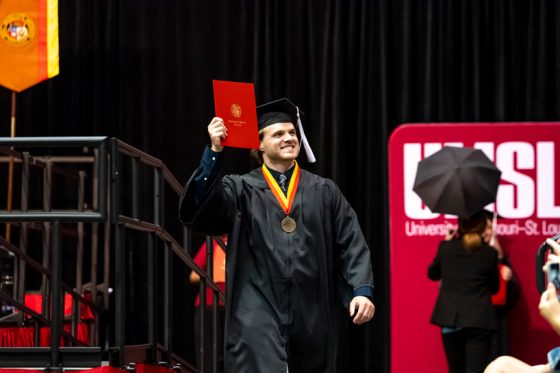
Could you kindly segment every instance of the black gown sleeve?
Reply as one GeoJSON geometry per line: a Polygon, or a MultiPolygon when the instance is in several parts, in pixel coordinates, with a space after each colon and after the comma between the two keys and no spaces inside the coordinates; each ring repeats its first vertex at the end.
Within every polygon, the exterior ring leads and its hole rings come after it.
{"type": "Polygon", "coordinates": [[[340,274],[347,286],[347,290],[343,296],[343,301],[346,306],[358,288],[368,287],[373,290],[374,286],[370,250],[361,229],[355,212],[338,188],[335,183],[329,180],[329,184],[331,204],[331,208],[333,220],[333,229],[335,237],[335,243],[339,257],[340,269],[340,274]]]}
{"type": "Polygon", "coordinates": [[[204,153],[200,165],[187,182],[180,198],[179,207],[179,218],[188,228],[200,233],[216,236],[228,233],[230,229],[232,220],[235,202],[234,193],[231,189],[233,183],[226,183],[222,176],[222,157],[212,160],[213,153],[208,147],[204,153]]]}

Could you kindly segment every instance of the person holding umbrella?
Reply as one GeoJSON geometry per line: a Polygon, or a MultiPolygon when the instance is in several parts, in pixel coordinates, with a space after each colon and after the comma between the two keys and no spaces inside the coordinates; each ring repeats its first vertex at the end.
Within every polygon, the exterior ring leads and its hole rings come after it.
{"type": "Polygon", "coordinates": [[[439,294],[432,315],[431,322],[442,328],[442,340],[450,373],[482,372],[491,359],[491,349],[492,339],[497,327],[495,311],[490,296],[499,290],[498,254],[494,249],[484,242],[482,235],[486,228],[486,217],[481,211],[468,218],[458,218],[458,235],[452,239],[441,241],[434,259],[428,269],[428,276],[431,280],[440,281],[439,294]]]}
{"type": "MultiPolygon", "coordinates": [[[[499,262],[498,269],[500,276],[500,288],[498,292],[492,296],[492,300],[495,310],[498,329],[493,338],[492,347],[492,358],[507,354],[508,350],[508,339],[507,316],[519,294],[519,288],[510,263],[498,239],[495,228],[497,220],[500,216],[496,213],[485,209],[481,211],[486,219],[486,227],[482,235],[483,240],[496,250],[499,262]]],[[[449,230],[445,237],[446,241],[454,238],[456,234],[456,230],[449,230]]]]}
{"type": "Polygon", "coordinates": [[[495,201],[501,173],[481,150],[471,148],[446,147],[419,162],[413,189],[433,212],[455,215],[459,217],[457,233],[450,239],[441,240],[434,259],[428,268],[428,276],[431,280],[440,282],[439,294],[430,321],[441,328],[443,345],[450,373],[482,373],[491,359],[491,345],[493,336],[497,327],[495,311],[490,296],[499,290],[498,253],[482,238],[487,226],[486,215],[483,211],[484,206],[495,201]]]}

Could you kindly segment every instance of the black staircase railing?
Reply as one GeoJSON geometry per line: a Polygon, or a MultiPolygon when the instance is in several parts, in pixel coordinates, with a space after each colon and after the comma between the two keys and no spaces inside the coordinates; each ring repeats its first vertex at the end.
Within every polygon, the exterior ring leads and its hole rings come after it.
{"type": "MultiPolygon", "coordinates": [[[[62,272],[63,230],[60,224],[77,223],[79,260],[83,257],[83,223],[104,223],[107,219],[107,191],[106,187],[108,179],[108,139],[104,137],[80,137],[58,138],[48,138],[0,138],[0,151],[11,164],[18,162],[21,166],[21,179],[20,208],[9,211],[0,210],[0,222],[6,223],[6,237],[11,236],[11,228],[19,228],[19,248],[4,239],[0,241],[2,249],[14,255],[15,279],[16,286],[12,294],[1,293],[2,299],[13,306],[16,312],[3,318],[28,322],[27,317],[31,316],[38,330],[35,334],[35,347],[29,347],[23,350],[3,347],[0,351],[0,366],[13,366],[20,367],[29,366],[31,361],[40,366],[49,366],[53,370],[59,369],[66,362],[80,360],[82,366],[98,366],[101,359],[101,349],[79,340],[76,336],[80,310],[79,304],[87,306],[94,315],[93,330],[97,330],[100,310],[94,302],[85,298],[82,292],[81,271],[77,268],[76,275],[81,278],[75,281],[77,286],[69,286],[62,281],[62,272]],[[52,205],[53,175],[62,175],[67,178],[77,175],[78,185],[78,198],[82,205],[77,207],[58,209],[52,205]],[[95,164],[96,174],[92,175],[96,183],[95,210],[83,208],[83,180],[83,173],[68,171],[55,164],[60,163],[76,164],[84,162],[84,157],[86,163],[95,164]],[[39,272],[42,278],[41,291],[42,309],[41,313],[34,311],[25,305],[27,269],[33,269],[39,272]],[[30,171],[31,166],[42,170],[42,209],[30,209],[30,197],[31,192],[30,171]],[[42,237],[41,250],[42,264],[36,261],[28,254],[30,229],[40,230],[42,237]],[[69,293],[73,300],[72,325],[70,334],[62,329],[64,321],[64,293],[69,293]],[[73,149],[83,153],[83,149],[95,149],[89,156],[74,158],[72,156],[54,157],[50,154],[54,148],[73,149]],[[40,331],[40,324],[50,328],[50,346],[41,348],[37,343],[37,335],[40,331]],[[45,149],[46,155],[37,156],[32,152],[37,149],[45,149]],[[70,347],[62,347],[60,336],[69,341],[70,347]]],[[[96,332],[89,335],[95,340],[96,332]]],[[[15,180],[9,182],[16,184],[15,180]]]]}
{"type": "MultiPolygon", "coordinates": [[[[191,270],[196,271],[201,279],[201,304],[205,304],[204,298],[207,286],[212,288],[216,299],[224,300],[225,296],[219,287],[212,282],[212,275],[201,269],[195,264],[190,254],[190,234],[185,227],[182,231],[182,244],[176,241],[165,228],[164,213],[166,185],[174,194],[173,201],[176,205],[183,187],[161,161],[117,139],[111,139],[111,178],[112,182],[110,206],[112,223],[116,225],[114,250],[116,254],[115,263],[117,276],[116,283],[116,347],[114,352],[118,365],[122,366],[133,361],[144,351],[145,360],[151,362],[164,361],[185,366],[192,371],[210,371],[203,366],[204,359],[199,359],[200,365],[197,369],[173,352],[173,294],[172,290],[173,272],[172,262],[176,259],[191,270]],[[126,273],[126,258],[124,257],[127,235],[130,230],[149,234],[147,279],[148,319],[148,342],[144,345],[126,346],[125,336],[127,313],[125,297],[127,293],[125,277],[126,273]],[[156,289],[155,265],[156,247],[160,247],[163,252],[163,272],[162,305],[163,323],[161,340],[156,339],[157,314],[155,309],[156,289]],[[153,187],[152,215],[154,220],[150,222],[141,219],[142,193],[137,189],[143,184],[140,175],[142,166],[147,167],[151,172],[153,187]],[[131,185],[129,215],[123,214],[123,199],[120,199],[123,181],[123,163],[128,160],[130,182],[124,185],[131,185]],[[155,245],[158,240],[162,245],[155,245]]],[[[217,350],[222,347],[215,345],[212,351],[200,351],[201,354],[212,353],[213,361],[217,361],[217,350]]],[[[215,317],[211,333],[216,334],[218,330],[218,321],[215,317]]],[[[212,258],[209,259],[207,268],[212,269],[212,258]]],[[[214,302],[215,310],[219,302],[214,302]]],[[[178,219],[176,213],[172,219],[178,219]]],[[[204,339],[204,332],[199,338],[204,339]]],[[[214,373],[218,369],[214,366],[214,373]]],[[[204,325],[203,319],[200,324],[204,325]]]]}
{"type": "MultiPolygon", "coordinates": [[[[176,206],[182,186],[161,161],[119,140],[102,137],[50,137],[46,138],[0,138],[0,164],[10,162],[20,166],[20,207],[11,211],[0,210],[0,222],[18,231],[19,246],[0,238],[0,247],[15,257],[17,278],[13,296],[0,291],[1,300],[14,306],[19,315],[26,315],[26,321],[51,327],[51,347],[32,347],[26,356],[18,349],[0,348],[0,366],[23,367],[33,361],[36,366],[47,366],[52,370],[70,366],[82,367],[99,365],[102,356],[109,355],[112,365],[121,367],[134,362],[165,363],[189,372],[217,372],[218,350],[223,347],[217,345],[219,299],[225,301],[225,295],[212,280],[212,244],[207,244],[207,271],[198,267],[191,257],[191,234],[185,227],[179,228],[180,244],[171,234],[165,220],[169,213],[165,208],[170,201],[176,206]],[[173,342],[174,323],[173,316],[173,269],[176,264],[195,272],[200,276],[200,305],[205,305],[206,287],[213,290],[212,330],[201,329],[199,337],[203,346],[205,336],[211,334],[213,338],[212,352],[201,347],[197,352],[200,356],[198,368],[177,352],[173,342]],[[145,343],[131,343],[127,336],[127,325],[132,311],[127,302],[131,270],[126,253],[138,249],[131,244],[140,236],[148,254],[143,271],[146,280],[147,336],[145,343]],[[27,270],[38,272],[42,278],[43,311],[39,313],[24,304],[27,270]],[[76,202],[73,207],[58,208],[52,204],[60,196],[53,175],[60,175],[76,184],[76,202]],[[76,247],[75,280],[71,286],[62,281],[62,247],[69,241],[76,247]],[[85,304],[94,315],[91,337],[87,346],[76,337],[81,309],[85,304]],[[32,168],[42,169],[42,203],[40,208],[33,208],[32,168]],[[28,253],[30,231],[41,232],[42,264],[28,253]],[[70,332],[63,330],[64,317],[63,304],[64,292],[73,298],[70,332]],[[114,310],[114,331],[110,323],[100,324],[100,317],[108,310],[114,310]],[[212,354],[213,367],[204,367],[204,354],[212,354]],[[89,239],[89,258],[85,259],[86,235],[89,239]],[[71,346],[61,347],[59,336],[71,346]],[[84,261],[89,262],[89,271],[84,266],[84,261]]],[[[204,326],[204,312],[201,313],[200,325],[204,326]]],[[[178,216],[175,212],[170,217],[175,223],[178,216]]]]}

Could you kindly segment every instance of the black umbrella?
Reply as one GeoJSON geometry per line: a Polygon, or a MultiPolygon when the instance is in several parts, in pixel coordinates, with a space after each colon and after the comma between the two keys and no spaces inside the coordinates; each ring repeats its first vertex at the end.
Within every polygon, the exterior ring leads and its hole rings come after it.
{"type": "Polygon", "coordinates": [[[443,147],[441,150],[419,162],[413,189],[432,212],[456,215],[460,217],[469,217],[476,212],[482,209],[488,204],[495,201],[500,178],[501,172],[481,150],[472,148],[450,147],[443,147]]]}

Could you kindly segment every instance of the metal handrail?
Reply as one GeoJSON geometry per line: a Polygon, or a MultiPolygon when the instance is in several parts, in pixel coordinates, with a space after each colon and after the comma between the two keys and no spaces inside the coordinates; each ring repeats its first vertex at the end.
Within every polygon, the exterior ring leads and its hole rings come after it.
{"type": "MultiPolygon", "coordinates": [[[[3,247],[14,254],[22,259],[31,267],[38,272],[48,277],[51,277],[51,271],[44,267],[20,249],[14,245],[4,239],[0,236],[0,247],[3,247]]],[[[62,281],[61,285],[65,292],[69,294],[74,298],[78,299],[82,303],[86,305],[99,312],[102,309],[81,294],[76,292],[73,288],[62,281]]],[[[16,301],[15,299],[10,297],[12,300],[16,301]]]]}
{"type": "MultiPolygon", "coordinates": [[[[172,311],[170,307],[172,298],[171,285],[172,255],[200,276],[202,288],[210,287],[214,294],[214,307],[217,307],[218,299],[225,301],[225,294],[212,280],[212,275],[195,264],[187,249],[190,245],[190,232],[184,227],[182,246],[165,230],[163,217],[164,185],[169,186],[173,192],[179,195],[182,191],[183,187],[162,161],[120,140],[103,137],[22,137],[18,138],[0,138],[0,154],[5,154],[9,157],[0,157],[0,163],[16,156],[16,152],[9,147],[96,147],[96,157],[72,157],[78,162],[98,164],[94,170],[94,193],[99,192],[99,198],[92,203],[93,208],[84,211],[53,209],[49,207],[44,211],[29,210],[26,206],[19,210],[8,212],[0,210],[0,222],[21,222],[22,226],[28,227],[34,222],[53,222],[53,248],[59,245],[58,238],[61,233],[61,223],[77,223],[90,222],[94,224],[102,222],[110,222],[114,230],[116,269],[116,330],[115,334],[116,350],[124,352],[126,348],[124,334],[124,310],[126,306],[123,298],[126,293],[126,279],[123,275],[126,262],[122,256],[125,237],[125,228],[137,231],[149,233],[163,242],[165,275],[163,284],[164,310],[163,345],[157,341],[156,332],[152,324],[149,334],[152,351],[161,350],[166,351],[168,361],[185,362],[174,353],[171,341],[172,311]],[[138,177],[135,169],[138,163],[151,167],[154,175],[154,218],[152,223],[138,219],[138,207],[133,208],[132,216],[123,216],[119,199],[120,167],[120,155],[131,158],[133,162],[132,177],[138,177]]],[[[58,294],[63,289],[98,312],[100,308],[60,281],[60,274],[53,269],[60,266],[60,258],[52,260],[52,272],[30,258],[23,252],[12,245],[15,253],[33,268],[48,277],[56,277],[50,284],[57,289],[58,294]]],[[[53,161],[64,162],[66,158],[54,156],[34,156],[32,164],[56,172],[65,170],[52,166],[53,161]]],[[[72,336],[62,330],[53,322],[53,341],[56,336],[63,336],[73,340],[72,336]]],[[[59,361],[58,353],[59,346],[55,343],[51,363],[55,366],[59,361]]],[[[52,319],[60,318],[62,310],[53,307],[52,319]]],[[[149,304],[151,316],[155,321],[154,304],[149,304]]],[[[123,365],[123,354],[119,352],[117,358],[119,365],[123,365]]],[[[137,189],[133,182],[133,198],[139,198],[137,189]]],[[[21,308],[33,316],[39,316],[27,308],[21,308]]],[[[36,317],[41,321],[49,321],[48,318],[36,317]]],[[[154,273],[148,275],[153,281],[154,273]]],[[[151,244],[151,251],[156,248],[151,244]]],[[[60,256],[60,249],[56,255],[60,256]]]]}
{"type": "Polygon", "coordinates": [[[39,227],[43,232],[43,245],[45,245],[45,237],[52,236],[52,245],[47,241],[47,250],[52,252],[50,264],[44,260],[50,254],[44,255],[42,264],[35,261],[22,250],[4,240],[0,241],[6,249],[16,255],[18,265],[26,265],[42,274],[44,285],[49,278],[51,305],[47,304],[47,293],[43,289],[43,316],[24,305],[22,294],[16,299],[4,293],[0,294],[3,299],[12,304],[22,312],[51,327],[51,366],[56,367],[60,362],[60,344],[59,337],[63,337],[70,342],[80,346],[88,345],[74,337],[77,330],[78,304],[85,305],[94,313],[96,326],[101,308],[81,294],[81,280],[77,281],[76,290],[62,281],[61,274],[61,247],[60,236],[64,233],[60,223],[78,223],[77,237],[80,237],[84,222],[98,223],[107,221],[107,187],[109,179],[108,174],[108,137],[21,137],[19,138],[0,138],[0,153],[9,157],[0,157],[0,162],[8,162],[20,163],[25,167],[31,166],[41,168],[48,177],[44,179],[43,194],[47,185],[48,196],[43,195],[44,210],[28,210],[27,205],[27,198],[23,192],[27,193],[27,176],[22,175],[22,202],[21,210],[6,211],[0,209],[0,221],[5,223],[20,222],[20,230],[25,233],[29,227],[39,227]],[[69,171],[52,163],[92,163],[94,167],[93,177],[94,183],[94,200],[92,204],[95,210],[79,208],[75,209],[51,209],[50,202],[51,173],[62,174],[66,179],[79,181],[79,203],[83,203],[83,171],[69,171]],[[57,156],[30,156],[28,152],[22,153],[15,150],[23,147],[36,148],[69,147],[93,147],[94,156],[63,157],[57,156]],[[72,334],[62,330],[63,309],[62,305],[65,292],[73,298],[72,334]],[[48,223],[41,227],[32,222],[48,223]]]}
{"type": "MultiPolygon", "coordinates": [[[[99,155],[100,159],[98,173],[99,185],[108,185],[108,179],[107,169],[108,163],[108,154],[107,149],[109,137],[0,137],[0,147],[82,147],[93,146],[100,149],[99,155]]],[[[107,215],[107,194],[105,188],[99,188],[99,201],[98,205],[99,211],[69,212],[62,211],[40,212],[7,212],[0,210],[0,222],[25,221],[58,221],[75,222],[79,221],[88,222],[101,222],[106,221],[107,215]]]]}
{"type": "MultiPolygon", "coordinates": [[[[213,305],[216,315],[219,300],[225,301],[225,293],[213,282],[211,273],[200,268],[189,255],[190,239],[190,232],[184,229],[183,245],[179,244],[164,227],[162,209],[164,197],[164,182],[178,195],[182,193],[183,187],[167,168],[163,162],[117,139],[111,139],[111,168],[112,182],[111,217],[112,223],[122,228],[116,230],[115,249],[119,254],[116,258],[115,266],[124,272],[125,259],[122,255],[126,233],[125,228],[155,235],[164,242],[164,263],[163,314],[163,345],[161,349],[150,330],[148,334],[154,349],[166,351],[167,355],[167,361],[181,362],[174,353],[171,341],[171,310],[170,306],[172,302],[171,283],[171,253],[190,269],[198,274],[201,279],[201,304],[205,304],[206,286],[212,289],[215,301],[213,305]],[[154,222],[143,221],[138,217],[139,209],[134,205],[139,204],[136,186],[138,175],[138,163],[151,167],[154,174],[154,222]],[[130,195],[132,199],[132,216],[123,215],[120,206],[124,201],[116,199],[119,194],[120,179],[123,174],[120,169],[121,161],[117,154],[123,155],[131,159],[132,189],[130,195]]],[[[126,346],[124,338],[125,322],[124,312],[121,308],[126,307],[123,295],[126,291],[126,284],[122,281],[116,281],[121,284],[116,290],[117,297],[116,334],[116,346],[115,351],[126,351],[126,346]]],[[[154,308],[149,306],[147,315],[150,320],[154,317],[154,308]]],[[[125,363],[124,355],[120,354],[117,359],[121,366],[125,363]]],[[[216,344],[213,349],[214,365],[216,364],[217,348],[216,344]]],[[[154,280],[148,272],[148,288],[153,287],[149,283],[154,280]]],[[[217,329],[217,318],[214,316],[214,336],[217,329]]],[[[200,366],[201,372],[205,367],[200,366]]],[[[148,298],[152,297],[149,292],[148,298]]]]}
{"type": "Polygon", "coordinates": [[[92,146],[99,146],[108,140],[108,137],[103,136],[83,137],[76,137],[0,137],[0,146],[13,146],[22,147],[26,146],[39,147],[69,147],[92,146]]]}
{"type": "MultiPolygon", "coordinates": [[[[166,231],[159,226],[143,221],[130,218],[119,214],[119,220],[127,227],[139,231],[154,233],[163,240],[171,244],[171,247],[175,255],[185,264],[202,278],[206,280],[209,287],[218,292],[221,300],[225,302],[225,294],[222,289],[212,282],[211,276],[203,269],[196,264],[191,256],[186,254],[184,248],[166,231]]],[[[222,246],[223,245],[223,241],[217,237],[215,239],[220,241],[222,246]]],[[[221,247],[225,248],[225,244],[221,247]]]]}
{"type": "Polygon", "coordinates": [[[162,161],[118,139],[114,139],[117,141],[119,149],[122,153],[129,156],[133,158],[138,158],[142,162],[152,167],[161,169],[163,173],[164,179],[172,188],[177,194],[181,193],[183,189],[183,185],[179,182],[167,167],[162,161]]]}

